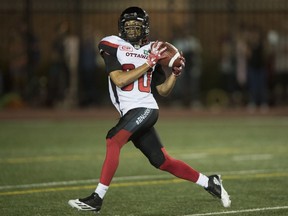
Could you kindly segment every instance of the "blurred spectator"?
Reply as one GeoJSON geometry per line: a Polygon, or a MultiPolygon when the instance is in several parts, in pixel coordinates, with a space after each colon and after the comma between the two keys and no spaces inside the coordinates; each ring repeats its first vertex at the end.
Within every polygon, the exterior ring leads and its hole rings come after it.
{"type": "Polygon", "coordinates": [[[239,99],[241,104],[245,104],[246,103],[247,85],[247,59],[248,47],[247,43],[248,33],[248,28],[245,23],[241,23],[238,27],[235,38],[236,40],[236,78],[239,89],[239,95],[240,99],[239,99]]]}
{"type": "Polygon", "coordinates": [[[9,57],[9,76],[11,80],[11,91],[16,94],[20,96],[22,99],[25,98],[26,94],[27,78],[28,80],[27,73],[27,62],[28,64],[27,47],[26,39],[19,30],[19,28],[14,27],[16,28],[12,28],[10,32],[8,53],[9,57]]]}
{"type": "Polygon", "coordinates": [[[9,73],[12,85],[11,91],[20,96],[21,99],[27,102],[32,102],[33,97],[37,94],[37,84],[36,67],[39,63],[40,59],[40,54],[39,43],[38,38],[34,35],[32,31],[24,21],[20,21],[16,27],[11,29],[9,43],[9,73]]]}
{"type": "Polygon", "coordinates": [[[20,33],[25,40],[26,40],[27,50],[27,80],[27,99],[29,102],[33,102],[33,100],[38,93],[38,80],[37,73],[36,69],[40,62],[40,57],[41,57],[39,44],[39,40],[32,30],[27,24],[28,23],[21,22],[20,25],[19,30],[20,28],[20,33]]]}
{"type": "Polygon", "coordinates": [[[268,89],[268,104],[272,106],[276,105],[275,95],[274,94],[275,78],[275,58],[276,54],[275,49],[277,42],[278,36],[275,30],[269,30],[267,33],[267,58],[266,62],[268,85],[267,83],[268,89]]]}
{"type": "Polygon", "coordinates": [[[244,24],[240,24],[236,36],[236,51],[237,71],[237,80],[239,84],[239,85],[244,86],[246,85],[247,79],[247,56],[248,48],[247,44],[248,30],[246,25],[244,24]]]}
{"type": "Polygon", "coordinates": [[[67,90],[65,99],[64,104],[65,107],[72,107],[77,105],[78,103],[78,70],[79,64],[78,66],[79,60],[79,40],[78,36],[72,33],[70,29],[70,26],[68,26],[68,31],[66,37],[64,41],[65,60],[68,67],[69,75],[70,79],[69,80],[69,85],[67,90]]]}
{"type": "Polygon", "coordinates": [[[83,107],[94,105],[99,105],[100,99],[99,91],[97,91],[98,85],[96,72],[97,74],[97,47],[98,41],[96,41],[96,36],[94,31],[91,26],[85,26],[82,39],[80,42],[79,68],[79,74],[80,88],[79,90],[80,94],[79,98],[80,106],[85,106],[83,107]]]}
{"type": "Polygon", "coordinates": [[[0,68],[0,97],[3,95],[4,91],[4,78],[2,70],[0,68]]]}
{"type": "Polygon", "coordinates": [[[59,105],[62,106],[71,106],[75,105],[76,101],[77,93],[78,80],[77,76],[78,62],[78,38],[71,34],[69,23],[64,21],[57,25],[56,30],[56,36],[52,44],[52,63],[48,73],[48,97],[47,102],[49,106],[59,105]]]}
{"type": "Polygon", "coordinates": [[[268,107],[267,94],[267,75],[265,57],[266,57],[264,35],[260,27],[252,26],[249,32],[247,43],[248,47],[247,60],[247,70],[249,101],[248,107],[250,111],[254,111],[257,106],[261,106],[260,107],[262,111],[267,111],[268,107]]]}
{"type": "Polygon", "coordinates": [[[221,42],[221,58],[220,67],[222,78],[222,85],[224,90],[228,97],[229,101],[229,106],[233,106],[236,105],[237,101],[237,96],[238,88],[236,77],[236,49],[235,40],[232,35],[228,35],[223,38],[221,42]]]}
{"type": "Polygon", "coordinates": [[[48,72],[48,98],[47,100],[48,106],[53,106],[60,102],[64,100],[66,89],[68,88],[69,84],[69,74],[68,67],[65,60],[65,52],[64,41],[66,37],[68,30],[68,26],[64,23],[60,23],[56,28],[54,41],[52,43],[52,49],[51,62],[52,60],[51,66],[48,72]]]}
{"type": "Polygon", "coordinates": [[[283,22],[282,30],[279,33],[275,35],[275,50],[274,48],[275,56],[275,72],[276,77],[274,89],[275,101],[276,99],[275,103],[278,104],[287,105],[288,103],[288,22],[287,20],[283,22]]]}
{"type": "Polygon", "coordinates": [[[202,66],[202,56],[201,58],[202,51],[202,47],[200,42],[198,38],[191,34],[188,28],[179,28],[174,31],[176,33],[174,39],[172,43],[181,51],[182,51],[184,56],[186,60],[184,69],[183,74],[179,79],[174,89],[174,97],[180,98],[182,103],[185,107],[189,107],[198,108],[202,105],[200,97],[200,82],[202,66]]]}

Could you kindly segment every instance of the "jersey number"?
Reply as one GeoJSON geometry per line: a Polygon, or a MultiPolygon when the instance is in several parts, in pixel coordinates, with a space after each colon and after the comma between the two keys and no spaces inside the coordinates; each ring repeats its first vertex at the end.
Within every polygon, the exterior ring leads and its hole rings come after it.
{"type": "MultiPolygon", "coordinates": [[[[150,68],[147,72],[147,80],[145,84],[144,75],[138,78],[138,88],[140,92],[145,92],[149,93],[150,91],[151,78],[152,72],[152,68],[150,68]]],[[[122,67],[123,71],[127,71],[135,69],[135,65],[131,64],[123,64],[122,67]]],[[[134,83],[132,83],[124,87],[122,87],[123,92],[124,91],[132,91],[134,87],[134,83]]]]}

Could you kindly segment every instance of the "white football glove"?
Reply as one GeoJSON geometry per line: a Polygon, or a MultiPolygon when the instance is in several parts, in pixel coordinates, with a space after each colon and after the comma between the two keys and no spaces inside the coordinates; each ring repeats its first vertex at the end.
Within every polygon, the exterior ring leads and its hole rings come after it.
{"type": "Polygon", "coordinates": [[[180,60],[180,62],[181,66],[177,67],[173,67],[172,72],[172,74],[176,77],[180,76],[184,67],[185,67],[185,61],[186,61],[183,55],[183,53],[181,53],[180,60]]]}
{"type": "Polygon", "coordinates": [[[148,59],[146,63],[151,67],[152,67],[161,59],[165,58],[167,56],[164,53],[167,48],[166,46],[165,46],[160,49],[160,48],[163,43],[164,42],[160,42],[156,41],[156,43],[155,41],[151,47],[150,53],[148,57],[148,59]]]}

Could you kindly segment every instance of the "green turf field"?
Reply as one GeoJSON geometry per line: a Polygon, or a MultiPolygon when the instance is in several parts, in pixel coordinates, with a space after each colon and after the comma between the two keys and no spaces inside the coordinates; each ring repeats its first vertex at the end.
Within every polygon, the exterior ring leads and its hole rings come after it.
{"type": "MultiPolygon", "coordinates": [[[[129,143],[122,149],[120,165],[113,182],[105,198],[100,215],[126,216],[147,215],[158,216],[235,215],[248,216],[252,215],[271,216],[288,215],[288,117],[250,117],[212,117],[181,119],[165,119],[160,117],[156,127],[166,148],[171,155],[186,162],[205,174],[221,173],[223,178],[224,185],[231,196],[232,202],[231,208],[224,209],[217,200],[197,185],[180,180],[151,166],[143,155],[129,143]]],[[[95,188],[105,154],[105,136],[108,129],[113,126],[116,120],[99,120],[95,119],[85,120],[0,120],[0,216],[54,216],[95,215],[89,212],[79,212],[67,205],[67,201],[72,198],[84,197],[90,194],[95,188]]]]}

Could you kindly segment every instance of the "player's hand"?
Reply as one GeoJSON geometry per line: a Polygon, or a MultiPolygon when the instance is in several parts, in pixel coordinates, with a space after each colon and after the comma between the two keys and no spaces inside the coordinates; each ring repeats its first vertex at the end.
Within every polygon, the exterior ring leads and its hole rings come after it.
{"type": "Polygon", "coordinates": [[[184,67],[185,67],[185,61],[186,61],[184,57],[182,52],[181,51],[180,62],[181,66],[179,67],[174,67],[172,70],[172,74],[176,77],[180,76],[184,67]]]}
{"type": "Polygon", "coordinates": [[[152,67],[161,59],[165,58],[167,56],[164,53],[167,48],[166,46],[162,47],[161,47],[163,43],[164,42],[160,42],[156,41],[155,44],[154,42],[151,48],[150,53],[148,57],[148,59],[146,63],[151,67],[152,67]]]}

